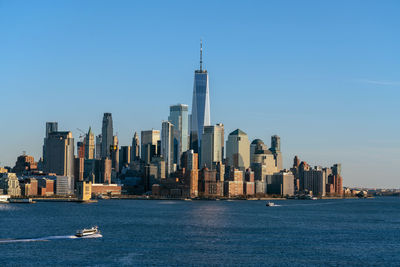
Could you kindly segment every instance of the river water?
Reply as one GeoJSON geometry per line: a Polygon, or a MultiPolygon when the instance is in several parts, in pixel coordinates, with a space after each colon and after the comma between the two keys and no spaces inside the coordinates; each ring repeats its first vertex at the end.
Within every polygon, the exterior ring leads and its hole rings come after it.
{"type": "Polygon", "coordinates": [[[65,266],[69,265],[92,266],[141,266],[145,265],[162,266],[234,265],[239,266],[258,266],[262,265],[285,266],[377,266],[400,265],[400,198],[385,197],[387,198],[332,200],[276,200],[277,207],[265,207],[265,201],[210,201],[102,200],[97,203],[83,204],[79,203],[41,202],[34,204],[0,204],[0,266],[36,265],[65,266]],[[90,238],[75,238],[74,234],[76,230],[90,227],[98,224],[101,234],[90,238]]]}

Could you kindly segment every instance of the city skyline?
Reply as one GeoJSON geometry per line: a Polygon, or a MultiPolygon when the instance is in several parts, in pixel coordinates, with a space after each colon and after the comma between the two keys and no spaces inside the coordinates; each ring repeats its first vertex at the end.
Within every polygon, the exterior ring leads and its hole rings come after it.
{"type": "MultiPolygon", "coordinates": [[[[334,31],[331,38],[316,26],[306,31],[306,15],[293,14],[296,19],[287,18],[288,27],[276,16],[277,23],[271,24],[258,11],[252,20],[248,14],[256,9],[247,7],[242,13],[254,30],[280,37],[268,44],[265,38],[238,26],[237,31],[250,40],[229,32],[233,27],[216,26],[217,30],[210,30],[211,24],[219,20],[210,16],[204,30],[198,30],[177,41],[169,38],[163,49],[154,43],[158,38],[148,36],[139,31],[145,38],[133,48],[144,52],[143,57],[121,45],[109,42],[110,48],[89,50],[93,41],[80,35],[97,27],[91,23],[82,32],[74,33],[67,30],[67,37],[84,38],[81,50],[70,40],[71,50],[64,46],[45,51],[46,46],[38,48],[56,30],[48,25],[33,43],[31,48],[11,45],[28,43],[26,38],[38,32],[33,27],[20,24],[14,26],[29,36],[15,36],[5,27],[0,32],[10,41],[0,45],[3,51],[9,51],[0,66],[0,70],[5,74],[0,80],[1,93],[6,97],[4,123],[7,127],[1,135],[0,165],[13,166],[18,156],[24,151],[38,160],[42,152],[45,122],[57,121],[59,129],[72,132],[75,141],[79,141],[77,127],[87,132],[90,125],[95,136],[101,134],[101,118],[106,111],[113,114],[114,133],[118,133],[120,146],[131,144],[133,133],[154,128],[161,131],[161,120],[167,120],[170,105],[177,103],[190,104],[193,86],[193,73],[198,63],[198,42],[201,37],[206,45],[205,64],[210,73],[211,103],[211,125],[223,123],[227,134],[238,128],[248,133],[250,142],[257,137],[268,143],[270,136],[276,134],[281,137],[285,169],[290,166],[295,155],[313,165],[329,166],[338,162],[342,163],[346,186],[398,187],[396,167],[399,162],[400,143],[396,134],[399,128],[392,123],[400,112],[395,100],[399,98],[397,76],[398,62],[391,58],[400,39],[383,28],[399,25],[392,17],[397,6],[389,2],[374,12],[372,3],[367,6],[365,14],[357,14],[361,26],[350,23],[345,27],[332,25],[342,19],[346,22],[353,22],[345,11],[341,12],[337,6],[332,6],[334,15],[329,18],[333,21],[323,20],[322,24],[334,31]],[[288,44],[289,38],[276,33],[280,28],[299,39],[299,48],[288,44]],[[340,37],[353,38],[352,42],[346,40],[331,46],[325,43],[340,37]],[[383,11],[389,12],[384,19],[382,15],[368,22],[366,18],[383,11]],[[300,23],[298,35],[289,28],[296,22],[300,23]],[[367,38],[371,30],[381,41],[367,38]],[[224,29],[228,30],[227,38],[217,37],[224,29]],[[127,53],[131,64],[121,58],[122,53],[127,53]],[[386,49],[370,53],[375,45],[386,49]],[[355,37],[350,33],[365,28],[369,31],[360,31],[355,37]],[[38,61],[39,54],[45,54],[43,61],[38,61]],[[153,75],[157,76],[162,82],[153,81],[153,75]],[[59,58],[57,62],[50,60],[51,56],[59,58]],[[17,52],[23,52],[23,58],[17,56],[17,52]],[[111,65],[115,70],[100,66],[111,65]],[[314,42],[318,42],[311,48],[306,48],[314,42]],[[66,58],[71,55],[74,63],[66,58]],[[306,34],[304,39],[300,38],[301,33],[306,34]],[[287,46],[279,50],[278,45],[287,46]],[[104,56],[100,62],[95,59],[104,56]],[[267,27],[264,32],[261,26],[267,27]],[[31,116],[27,121],[26,114],[31,116]]],[[[94,40],[101,40],[103,34],[114,36],[118,42],[124,41],[122,33],[110,31],[125,19],[128,25],[134,21],[125,11],[113,9],[109,12],[121,13],[122,18],[116,19],[104,33],[94,33],[94,40]]],[[[8,3],[2,5],[8,12],[6,19],[20,11],[19,20],[32,6],[27,2],[27,10],[8,3]]],[[[63,26],[70,11],[61,11],[61,5],[53,7],[53,15],[62,15],[56,24],[63,26]]],[[[45,25],[46,17],[39,21],[37,16],[43,15],[43,11],[22,20],[25,24],[31,19],[34,25],[45,25]]],[[[257,3],[261,10],[283,9],[279,4],[270,5],[257,3]]],[[[86,20],[86,13],[77,13],[78,21],[86,20]]],[[[171,33],[185,33],[189,30],[183,27],[171,33]]],[[[51,43],[56,46],[60,41],[56,34],[51,43]]],[[[239,6],[236,2],[231,8],[237,15],[239,6]]],[[[101,5],[95,9],[95,14],[105,11],[101,5]]],[[[358,6],[353,3],[348,5],[349,11],[358,6]]],[[[313,11],[324,11],[318,4],[313,11]]],[[[166,24],[179,22],[179,17],[166,24]]],[[[126,39],[130,44],[136,39],[126,39]]],[[[312,12],[311,20],[317,16],[312,12]]],[[[225,15],[228,22],[232,18],[225,15]]]]}

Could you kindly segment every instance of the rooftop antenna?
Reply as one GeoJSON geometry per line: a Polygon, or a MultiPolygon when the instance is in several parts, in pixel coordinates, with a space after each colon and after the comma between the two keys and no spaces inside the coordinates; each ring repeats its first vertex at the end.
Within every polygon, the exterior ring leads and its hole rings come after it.
{"type": "Polygon", "coordinates": [[[202,40],[200,40],[200,72],[202,72],[202,62],[203,64],[202,57],[202,40]]]}

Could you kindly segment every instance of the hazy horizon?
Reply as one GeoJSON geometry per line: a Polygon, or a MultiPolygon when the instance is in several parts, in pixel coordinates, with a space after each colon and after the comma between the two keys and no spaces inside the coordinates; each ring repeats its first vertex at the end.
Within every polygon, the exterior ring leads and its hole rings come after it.
{"type": "Polygon", "coordinates": [[[400,65],[398,50],[400,39],[395,33],[399,27],[400,2],[394,1],[338,1],[332,2],[308,1],[268,1],[240,2],[188,1],[152,1],[141,3],[129,1],[67,1],[63,2],[43,1],[28,2],[0,1],[0,49],[2,56],[0,63],[0,90],[3,101],[2,124],[0,143],[0,166],[14,166],[17,157],[24,151],[38,160],[41,156],[46,121],[57,121],[59,130],[71,130],[76,142],[81,134],[77,128],[87,131],[90,125],[95,135],[100,134],[103,112],[112,112],[114,133],[118,133],[120,146],[130,145],[135,131],[161,128],[161,122],[168,118],[170,105],[179,103],[188,104],[191,111],[194,70],[199,68],[199,41],[203,40],[203,60],[210,79],[211,124],[223,123],[225,127],[225,141],[230,132],[239,128],[248,134],[250,141],[259,137],[270,147],[270,137],[275,134],[280,135],[285,168],[291,167],[295,155],[311,165],[331,166],[336,163],[342,163],[344,185],[386,188],[399,188],[400,146],[398,116],[400,112],[399,99],[400,79],[398,73],[400,65]]]}

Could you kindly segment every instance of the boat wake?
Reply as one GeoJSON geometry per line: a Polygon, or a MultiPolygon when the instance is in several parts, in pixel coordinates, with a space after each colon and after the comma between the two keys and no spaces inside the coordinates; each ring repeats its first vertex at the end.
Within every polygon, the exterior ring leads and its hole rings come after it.
{"type": "Polygon", "coordinates": [[[75,239],[81,239],[96,238],[100,238],[103,236],[100,234],[92,234],[94,235],[90,235],[81,237],[76,237],[75,235],[57,236],[51,236],[38,238],[26,239],[0,239],[0,243],[8,243],[27,242],[34,242],[47,241],[56,240],[75,239]]]}

